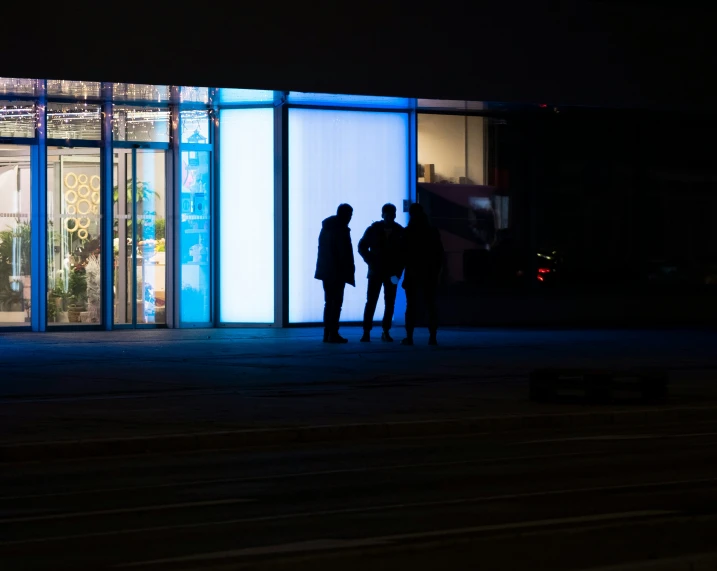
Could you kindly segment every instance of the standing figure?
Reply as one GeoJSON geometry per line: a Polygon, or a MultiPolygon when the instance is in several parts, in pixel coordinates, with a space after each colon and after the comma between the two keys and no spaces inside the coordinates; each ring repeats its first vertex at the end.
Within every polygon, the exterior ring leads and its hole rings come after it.
{"type": "Polygon", "coordinates": [[[402,345],[413,345],[413,336],[416,320],[417,308],[422,293],[428,311],[429,325],[429,345],[437,345],[437,333],[438,321],[436,301],[437,291],[440,274],[443,267],[444,251],[439,232],[436,228],[431,225],[421,205],[415,203],[410,206],[409,211],[410,220],[404,232],[403,241],[405,272],[403,284],[406,294],[406,303],[405,324],[407,336],[402,341],[402,345]]]}
{"type": "Polygon", "coordinates": [[[382,331],[381,340],[385,342],[393,342],[390,332],[393,316],[398,282],[403,271],[403,260],[402,243],[403,227],[395,222],[397,209],[393,204],[387,203],[382,208],[382,221],[374,223],[367,228],[358,245],[358,251],[368,266],[368,279],[367,298],[363,321],[363,335],[360,342],[370,342],[370,333],[372,328],[374,315],[380,293],[383,286],[385,307],[382,323],[382,331]]]}
{"type": "Polygon", "coordinates": [[[337,214],[324,219],[319,237],[318,252],[315,279],[322,280],[325,297],[325,304],[323,317],[324,327],[323,342],[328,343],[347,343],[347,339],[339,335],[339,324],[344,294],[345,285],[349,284],[355,287],[355,266],[349,225],[353,210],[349,204],[340,204],[337,210],[337,214]]]}

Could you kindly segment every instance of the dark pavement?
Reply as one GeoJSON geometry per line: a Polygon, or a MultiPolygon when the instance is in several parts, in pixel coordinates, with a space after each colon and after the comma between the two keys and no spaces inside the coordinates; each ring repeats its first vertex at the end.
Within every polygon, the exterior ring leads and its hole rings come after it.
{"type": "Polygon", "coordinates": [[[645,562],[650,571],[717,565],[717,457],[717,332],[688,330],[639,331],[445,330],[439,347],[428,347],[420,334],[417,346],[358,342],[359,328],[344,328],[352,342],[343,346],[321,344],[317,328],[136,331],[0,335],[0,570],[39,569],[147,569],[151,570],[286,569],[594,569],[645,562]],[[623,369],[654,366],[670,374],[669,399],[654,405],[617,400],[603,405],[572,401],[537,403],[528,400],[528,375],[534,368],[548,366],[623,369]],[[471,424],[469,432],[449,434],[444,428],[452,422],[471,424]],[[69,457],[51,453],[65,448],[75,450],[69,457]],[[296,433],[303,437],[279,439],[275,435],[296,433]]]}
{"type": "Polygon", "coordinates": [[[402,439],[323,446],[298,446],[287,449],[264,448],[246,452],[222,451],[66,461],[17,463],[0,472],[0,559],[4,571],[43,569],[145,569],[149,570],[270,569],[590,569],[620,563],[674,558],[714,551],[717,530],[717,421],[691,424],[636,426],[606,431],[518,431],[508,434],[445,438],[402,439]]]}
{"type": "MultiPolygon", "coordinates": [[[[165,330],[0,334],[0,445],[63,440],[140,437],[152,435],[284,427],[388,422],[579,413],[607,408],[577,404],[528,402],[527,376],[535,367],[658,367],[670,372],[670,407],[717,407],[716,352],[717,331],[673,330],[574,330],[448,329],[440,332],[440,347],[427,347],[427,332],[419,330],[414,348],[382,343],[359,344],[359,328],[342,328],[351,341],[348,345],[322,345],[319,328],[263,329],[165,330]]],[[[635,406],[616,403],[610,410],[635,410],[635,406]]]]}

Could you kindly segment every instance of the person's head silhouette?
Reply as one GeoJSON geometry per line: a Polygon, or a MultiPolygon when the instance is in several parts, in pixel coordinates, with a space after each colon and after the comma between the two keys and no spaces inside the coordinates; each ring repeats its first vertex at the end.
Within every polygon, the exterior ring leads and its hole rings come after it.
{"type": "Polygon", "coordinates": [[[352,217],[353,209],[349,204],[343,203],[338,206],[337,212],[337,216],[339,220],[347,225],[350,221],[352,217]]]}
{"type": "Polygon", "coordinates": [[[394,204],[388,203],[383,205],[382,210],[382,219],[388,224],[395,221],[397,209],[394,204]]]}

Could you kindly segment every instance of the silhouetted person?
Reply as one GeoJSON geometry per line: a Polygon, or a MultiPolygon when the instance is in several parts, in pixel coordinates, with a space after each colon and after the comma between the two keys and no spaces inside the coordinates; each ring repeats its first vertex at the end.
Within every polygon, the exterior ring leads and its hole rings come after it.
{"type": "Polygon", "coordinates": [[[396,207],[392,204],[385,204],[382,208],[382,217],[383,221],[374,223],[367,228],[358,245],[359,253],[368,265],[368,279],[367,300],[364,313],[362,342],[369,342],[375,310],[383,286],[385,307],[382,323],[382,331],[381,340],[385,342],[393,342],[390,333],[394,309],[398,282],[403,271],[403,260],[402,243],[403,227],[395,222],[396,214],[396,207]]]}
{"type": "Polygon", "coordinates": [[[315,278],[322,281],[325,294],[325,305],[323,318],[324,324],[324,334],[323,341],[329,343],[346,343],[348,340],[339,335],[339,323],[343,300],[345,284],[355,285],[355,269],[352,242],[348,225],[352,217],[353,208],[347,204],[340,204],[337,210],[337,214],[323,220],[319,238],[317,262],[315,278]]]}
{"type": "Polygon", "coordinates": [[[444,251],[439,232],[436,228],[431,225],[421,205],[415,203],[410,206],[409,211],[410,220],[404,232],[403,245],[405,268],[403,287],[406,293],[406,303],[405,324],[407,335],[402,342],[403,345],[413,345],[413,334],[416,320],[417,306],[422,293],[428,311],[429,325],[429,345],[437,345],[436,335],[438,323],[436,301],[438,283],[443,264],[444,251]]]}

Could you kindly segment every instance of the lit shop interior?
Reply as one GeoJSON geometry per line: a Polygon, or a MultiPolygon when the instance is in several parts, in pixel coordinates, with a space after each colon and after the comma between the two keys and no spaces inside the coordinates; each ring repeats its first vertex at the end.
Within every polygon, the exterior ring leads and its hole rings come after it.
{"type": "MultiPolygon", "coordinates": [[[[343,201],[355,207],[351,225],[354,248],[366,227],[380,218],[381,206],[388,201],[398,206],[398,222],[405,225],[410,201],[422,202],[441,231],[447,253],[449,283],[468,280],[473,251],[489,250],[499,231],[510,226],[510,202],[495,165],[494,123],[477,103],[234,89],[0,78],[0,328],[38,331],[154,327],[276,326],[318,323],[322,318],[323,290],[313,277],[320,224],[343,201]]],[[[347,290],[342,320],[360,322],[366,295],[366,266],[356,252],[356,288],[347,290]]],[[[405,301],[398,295],[395,321],[402,322],[405,301]]]]}

